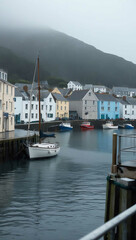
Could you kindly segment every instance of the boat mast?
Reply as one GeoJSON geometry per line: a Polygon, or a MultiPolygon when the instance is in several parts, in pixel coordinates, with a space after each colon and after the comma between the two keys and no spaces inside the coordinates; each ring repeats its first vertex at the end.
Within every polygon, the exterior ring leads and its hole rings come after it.
{"type": "Polygon", "coordinates": [[[41,117],[40,104],[40,84],[39,71],[39,55],[38,57],[38,86],[39,100],[39,143],[40,141],[40,137],[41,123],[41,117]]]}

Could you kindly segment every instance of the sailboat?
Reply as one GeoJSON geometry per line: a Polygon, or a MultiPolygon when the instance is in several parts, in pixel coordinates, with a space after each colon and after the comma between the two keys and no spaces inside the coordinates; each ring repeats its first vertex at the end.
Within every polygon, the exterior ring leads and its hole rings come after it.
{"type": "Polygon", "coordinates": [[[41,138],[54,137],[54,134],[46,134],[42,133],[41,128],[41,119],[40,102],[40,86],[39,69],[39,56],[37,60],[38,70],[38,86],[39,104],[39,142],[34,144],[29,144],[28,147],[29,158],[32,159],[38,159],[51,157],[55,156],[59,153],[60,149],[59,143],[41,142],[41,138]]]}

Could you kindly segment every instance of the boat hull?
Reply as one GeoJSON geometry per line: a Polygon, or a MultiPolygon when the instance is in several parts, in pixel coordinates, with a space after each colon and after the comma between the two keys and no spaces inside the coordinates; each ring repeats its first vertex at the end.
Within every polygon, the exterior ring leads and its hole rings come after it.
{"type": "Polygon", "coordinates": [[[79,127],[83,130],[87,130],[90,129],[90,130],[95,128],[93,127],[95,126],[81,126],[79,127]]]}
{"type": "Polygon", "coordinates": [[[29,157],[31,159],[38,159],[49,158],[55,156],[59,153],[60,149],[59,145],[57,148],[56,146],[54,147],[48,144],[49,145],[45,145],[41,147],[35,144],[33,145],[28,147],[29,157]]]}
{"type": "Polygon", "coordinates": [[[64,132],[65,131],[69,131],[73,129],[73,127],[60,126],[59,127],[60,131],[64,132]]]}
{"type": "Polygon", "coordinates": [[[125,125],[125,129],[134,129],[134,126],[127,124],[125,125]]]}
{"type": "Polygon", "coordinates": [[[111,126],[103,125],[103,129],[118,129],[118,126],[111,126]]]}

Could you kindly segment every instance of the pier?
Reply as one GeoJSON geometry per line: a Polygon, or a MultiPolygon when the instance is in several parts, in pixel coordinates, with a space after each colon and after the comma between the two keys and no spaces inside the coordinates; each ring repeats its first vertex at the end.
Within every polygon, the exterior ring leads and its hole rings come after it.
{"type": "Polygon", "coordinates": [[[0,142],[0,161],[3,162],[1,161],[11,160],[15,160],[23,158],[25,155],[26,157],[26,144],[28,141],[32,143],[35,143],[38,137],[36,134],[35,135],[27,137],[16,138],[6,139],[1,139],[0,142]]]}

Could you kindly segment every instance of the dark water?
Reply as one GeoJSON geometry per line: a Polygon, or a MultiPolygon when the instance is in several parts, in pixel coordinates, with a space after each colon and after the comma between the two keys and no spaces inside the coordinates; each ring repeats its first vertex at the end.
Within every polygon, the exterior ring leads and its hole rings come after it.
{"type": "MultiPolygon", "coordinates": [[[[80,131],[73,131],[64,133],[57,133],[57,139],[61,146],[61,150],[58,156],[49,160],[35,161],[28,161],[20,163],[0,163],[0,239],[5,240],[13,239],[22,240],[26,239],[41,240],[77,240],[105,222],[104,221],[106,190],[106,179],[107,175],[110,171],[111,166],[112,138],[113,130],[103,131],[104,130],[80,131]]],[[[24,132],[15,132],[20,135],[24,132]]]]}

